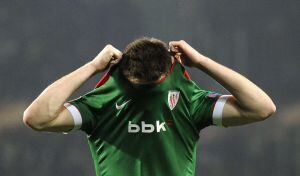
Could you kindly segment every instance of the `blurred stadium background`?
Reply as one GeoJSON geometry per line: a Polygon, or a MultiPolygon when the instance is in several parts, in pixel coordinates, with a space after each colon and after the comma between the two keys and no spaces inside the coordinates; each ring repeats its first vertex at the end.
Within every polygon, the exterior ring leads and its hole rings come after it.
{"type": "MultiPolygon", "coordinates": [[[[197,176],[293,176],[300,175],[300,80],[300,60],[299,56],[300,36],[300,0],[275,0],[271,1],[251,0],[225,0],[162,0],[158,1],[118,0],[61,0],[41,1],[0,0],[0,171],[2,176],[69,175],[75,176],[94,175],[94,168],[85,135],[80,132],[67,134],[37,133],[22,125],[22,113],[29,104],[47,85],[92,59],[106,44],[110,43],[123,50],[127,43],[140,36],[152,36],[166,41],[184,39],[204,54],[227,66],[242,73],[260,86],[273,97],[278,109],[275,116],[261,123],[239,127],[223,129],[214,127],[207,128],[201,134],[198,156],[197,176]]],[[[190,69],[192,77],[203,88],[225,93],[224,89],[200,71],[190,69]]],[[[75,97],[90,90],[101,75],[97,75],[78,91],[75,97]]]]}

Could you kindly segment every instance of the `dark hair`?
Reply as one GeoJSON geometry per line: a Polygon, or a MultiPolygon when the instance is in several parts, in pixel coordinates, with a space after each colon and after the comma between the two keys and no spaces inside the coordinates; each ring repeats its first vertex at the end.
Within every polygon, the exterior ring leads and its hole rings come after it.
{"type": "Polygon", "coordinates": [[[152,38],[142,37],[144,38],[139,38],[128,44],[123,53],[123,57],[120,63],[120,69],[124,76],[128,79],[137,79],[143,82],[150,82],[158,80],[162,74],[167,74],[171,66],[171,56],[169,52],[166,44],[158,39],[152,38]]]}

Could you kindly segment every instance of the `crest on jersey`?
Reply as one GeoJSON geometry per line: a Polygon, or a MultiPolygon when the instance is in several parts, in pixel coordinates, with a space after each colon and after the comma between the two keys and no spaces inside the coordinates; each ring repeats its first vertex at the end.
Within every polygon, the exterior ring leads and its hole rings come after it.
{"type": "Polygon", "coordinates": [[[180,93],[181,92],[174,90],[170,90],[168,93],[168,104],[170,109],[173,110],[175,107],[179,99],[180,93]]]}

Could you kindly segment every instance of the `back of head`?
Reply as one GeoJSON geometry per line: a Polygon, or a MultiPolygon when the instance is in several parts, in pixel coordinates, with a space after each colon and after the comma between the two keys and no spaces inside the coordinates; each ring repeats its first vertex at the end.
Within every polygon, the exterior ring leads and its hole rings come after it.
{"type": "Polygon", "coordinates": [[[120,64],[121,71],[125,77],[133,82],[145,83],[157,81],[162,75],[167,74],[170,68],[172,63],[171,58],[167,45],[163,42],[157,39],[153,38],[148,38],[144,37],[135,40],[127,45],[123,53],[123,57],[120,64]]]}

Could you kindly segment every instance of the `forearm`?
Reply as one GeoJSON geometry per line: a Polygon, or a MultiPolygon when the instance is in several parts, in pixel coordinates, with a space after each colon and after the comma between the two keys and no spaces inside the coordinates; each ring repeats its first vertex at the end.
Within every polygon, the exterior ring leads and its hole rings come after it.
{"type": "Polygon", "coordinates": [[[59,113],[62,109],[63,105],[74,92],[85,82],[96,72],[96,68],[89,62],[71,73],[61,78],[50,85],[38,96],[26,110],[24,114],[28,113],[26,116],[33,119],[29,119],[35,124],[41,124],[47,123],[55,119],[59,113]]]}
{"type": "Polygon", "coordinates": [[[74,120],[71,116],[70,112],[63,107],[64,104],[75,91],[94,74],[105,70],[111,66],[118,63],[122,57],[122,53],[117,49],[111,45],[107,44],[102,50],[93,60],[69,74],[56,81],[46,88],[32,103],[25,111],[23,115],[23,122],[28,125],[32,128],[36,130],[43,131],[67,131],[71,129],[76,125],[74,120]]]}
{"type": "Polygon", "coordinates": [[[238,105],[246,111],[253,112],[260,116],[267,116],[275,110],[275,106],[270,98],[266,93],[253,83],[249,80],[240,74],[200,54],[195,55],[197,58],[197,67],[208,74],[218,82],[230,92],[236,99],[238,105]]]}

